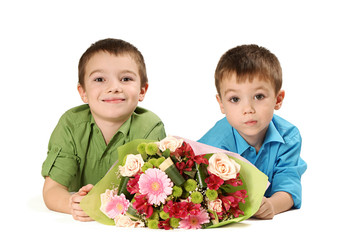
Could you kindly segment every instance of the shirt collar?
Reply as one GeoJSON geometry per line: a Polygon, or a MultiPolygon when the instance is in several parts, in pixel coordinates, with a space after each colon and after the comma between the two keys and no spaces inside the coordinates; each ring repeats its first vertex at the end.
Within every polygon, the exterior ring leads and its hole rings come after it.
{"type": "MultiPolygon", "coordinates": [[[[124,123],[122,125],[118,130],[115,135],[116,135],[121,132],[124,135],[122,136],[127,136],[128,133],[130,129],[132,118],[133,116],[131,115],[129,119],[124,123]]],[[[95,121],[92,114],[91,113],[90,123],[92,126],[99,130],[100,130],[95,121]]],[[[132,113],[135,114],[137,113],[132,113]]]]}
{"type": "Polygon", "coordinates": [[[267,131],[263,144],[264,146],[267,143],[272,142],[276,142],[285,143],[284,139],[282,137],[275,126],[273,122],[274,121],[271,121],[267,130],[267,131]]]}
{"type": "Polygon", "coordinates": [[[232,127],[232,129],[234,133],[236,143],[237,153],[241,155],[249,148],[251,147],[238,132],[237,130],[232,127]]]}
{"type": "MultiPolygon", "coordinates": [[[[268,143],[272,142],[276,142],[285,143],[284,140],[276,128],[272,121],[271,121],[267,130],[267,132],[264,141],[262,145],[263,146],[268,143]]],[[[251,147],[238,132],[237,130],[232,127],[234,134],[236,143],[237,151],[240,155],[244,153],[247,149],[251,147]]]]}

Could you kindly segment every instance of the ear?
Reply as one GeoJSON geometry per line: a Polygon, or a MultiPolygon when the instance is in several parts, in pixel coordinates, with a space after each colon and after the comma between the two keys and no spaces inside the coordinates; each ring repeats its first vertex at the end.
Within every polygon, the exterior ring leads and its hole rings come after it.
{"type": "Polygon", "coordinates": [[[285,91],[284,90],[280,90],[276,97],[276,103],[274,108],[275,110],[279,110],[281,107],[282,106],[285,95],[285,91]]]}
{"type": "Polygon", "coordinates": [[[139,97],[139,101],[141,102],[143,101],[145,96],[148,89],[148,85],[149,86],[147,82],[144,87],[141,87],[139,97]]]}
{"type": "Polygon", "coordinates": [[[84,88],[85,87],[82,87],[79,83],[77,86],[77,89],[81,98],[84,103],[88,103],[88,100],[86,92],[84,88]]]}
{"type": "Polygon", "coordinates": [[[222,100],[219,94],[217,94],[216,97],[218,103],[220,107],[222,114],[225,114],[224,107],[222,101],[222,100]]]}

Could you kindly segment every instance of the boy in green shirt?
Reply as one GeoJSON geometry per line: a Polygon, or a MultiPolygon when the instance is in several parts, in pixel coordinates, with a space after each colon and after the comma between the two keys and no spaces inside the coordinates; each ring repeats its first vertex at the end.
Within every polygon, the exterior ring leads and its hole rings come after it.
{"type": "Polygon", "coordinates": [[[117,148],[122,145],[134,139],[147,139],[160,140],[165,137],[164,125],[157,115],[145,109],[137,107],[138,102],[143,100],[148,88],[148,83],[145,64],[143,57],[136,47],[125,41],[116,39],[103,39],[91,45],[80,59],[78,68],[79,76],[78,91],[85,105],[79,106],[68,110],[60,119],[50,138],[47,157],[42,166],[42,174],[45,178],[43,193],[44,202],[50,210],[72,214],[75,220],[86,221],[92,220],[79,206],[80,201],[105,174],[117,159],[117,148]]]}

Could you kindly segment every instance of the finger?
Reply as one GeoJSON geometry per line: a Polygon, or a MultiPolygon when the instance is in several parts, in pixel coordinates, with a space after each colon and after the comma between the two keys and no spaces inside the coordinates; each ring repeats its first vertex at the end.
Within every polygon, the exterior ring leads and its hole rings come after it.
{"type": "Polygon", "coordinates": [[[266,200],[264,197],[263,199],[259,209],[258,210],[255,214],[254,216],[259,216],[263,214],[265,212],[267,208],[266,200]]]}
{"type": "Polygon", "coordinates": [[[77,210],[79,209],[73,209],[72,211],[72,215],[74,215],[80,217],[88,217],[88,214],[81,209],[77,210]]]}
{"type": "Polygon", "coordinates": [[[84,186],[78,191],[81,192],[86,192],[86,195],[93,187],[93,185],[92,184],[88,184],[84,186]]]}
{"type": "Polygon", "coordinates": [[[89,221],[93,221],[93,219],[87,215],[81,216],[83,215],[79,215],[73,214],[72,215],[75,220],[86,222],[89,221]]]}
{"type": "Polygon", "coordinates": [[[256,217],[261,215],[265,210],[264,208],[260,207],[258,211],[253,215],[256,216],[256,217]]]}
{"type": "Polygon", "coordinates": [[[264,208],[262,212],[254,217],[267,220],[269,219],[272,219],[274,217],[274,213],[272,212],[270,208],[264,208]]]}
{"type": "Polygon", "coordinates": [[[82,211],[82,209],[79,203],[73,203],[72,202],[71,207],[73,210],[82,211]]]}
{"type": "Polygon", "coordinates": [[[87,216],[87,217],[76,216],[75,218],[74,216],[74,219],[80,221],[85,222],[94,221],[91,217],[87,216]]]}
{"type": "Polygon", "coordinates": [[[81,201],[84,197],[84,196],[78,194],[74,194],[71,198],[71,204],[74,203],[80,203],[81,201]]]}

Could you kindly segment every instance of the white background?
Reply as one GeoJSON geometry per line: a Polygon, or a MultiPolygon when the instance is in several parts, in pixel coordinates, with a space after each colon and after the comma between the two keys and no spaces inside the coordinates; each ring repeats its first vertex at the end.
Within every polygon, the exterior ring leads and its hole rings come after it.
{"type": "Polygon", "coordinates": [[[0,235],[9,236],[25,235],[51,239],[62,239],[67,236],[74,238],[93,238],[103,236],[120,238],[137,236],[143,239],[157,236],[182,239],[189,237],[210,237],[247,238],[254,237],[279,238],[328,237],[357,238],[357,219],[350,219],[357,216],[358,181],[356,177],[358,169],[358,100],[357,95],[359,42],[358,29],[358,5],[352,1],[116,1],[1,1],[0,6],[0,62],[1,76],[0,95],[1,179],[0,216],[2,220],[0,235]],[[82,53],[95,41],[109,37],[120,38],[130,42],[140,49],[145,58],[150,86],[144,102],[140,105],[153,111],[162,118],[168,134],[181,136],[194,140],[198,139],[223,116],[215,99],[214,70],[221,55],[230,48],[238,45],[254,43],[266,47],[278,56],[283,69],[283,89],[287,91],[284,106],[276,113],[299,127],[303,138],[302,157],[308,164],[308,169],[302,178],[303,190],[303,202],[302,209],[281,214],[270,221],[260,221],[250,220],[227,228],[195,231],[177,231],[131,230],[105,226],[95,222],[82,223],[71,220],[71,216],[50,211],[44,206],[41,195],[43,180],[40,173],[42,163],[46,157],[48,140],[60,116],[68,109],[82,103],[76,89],[77,81],[77,64],[82,53]]]}

